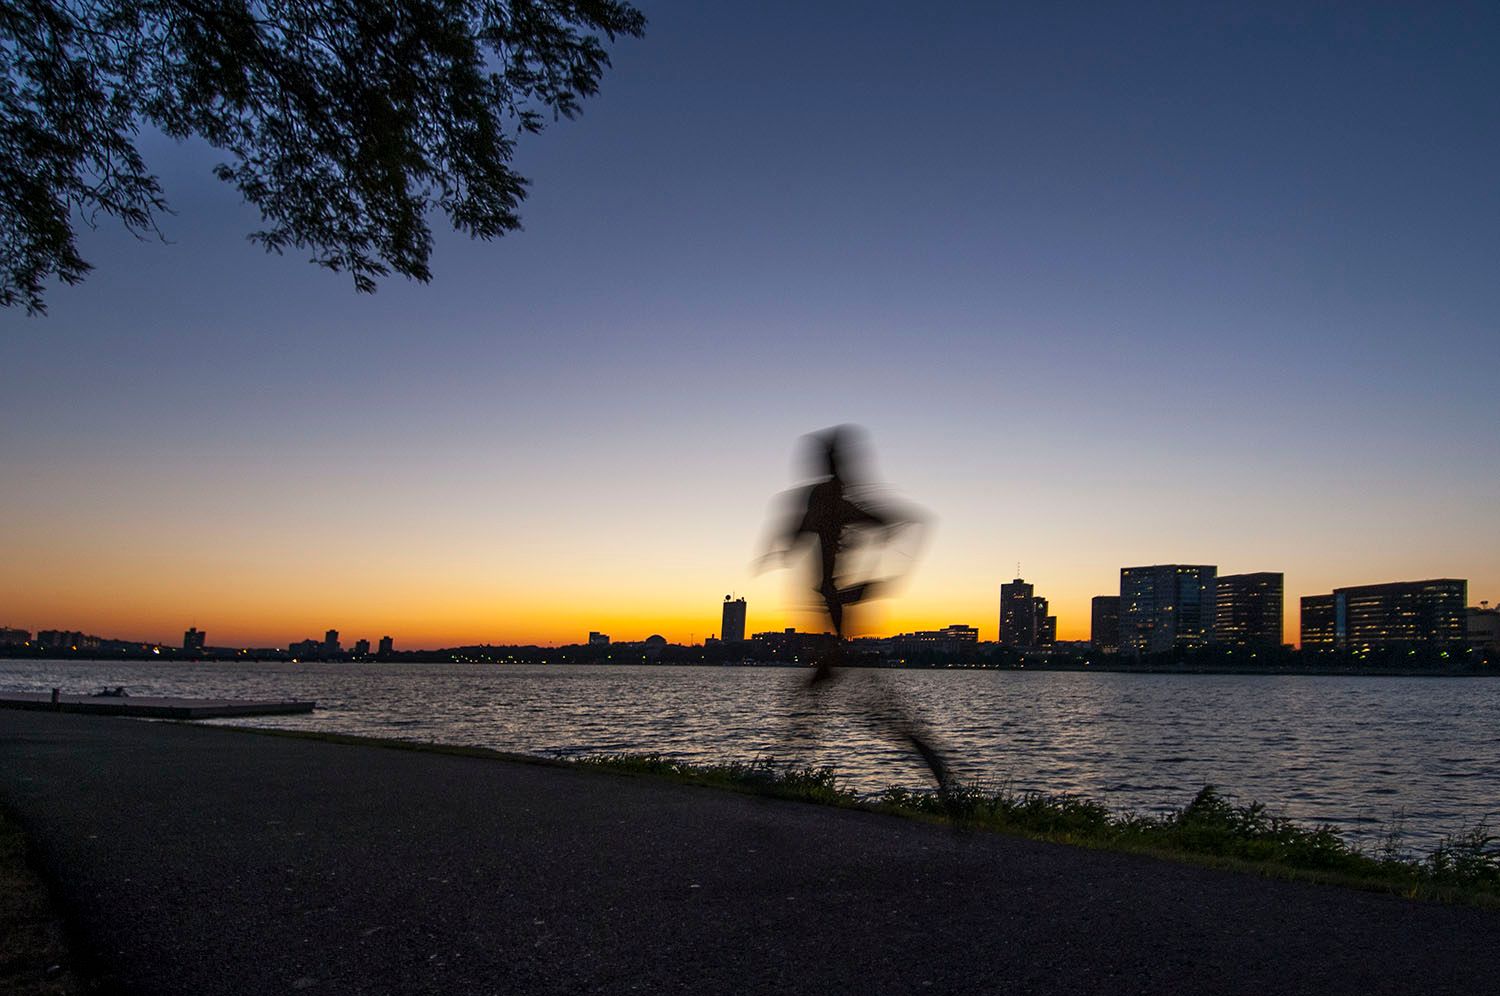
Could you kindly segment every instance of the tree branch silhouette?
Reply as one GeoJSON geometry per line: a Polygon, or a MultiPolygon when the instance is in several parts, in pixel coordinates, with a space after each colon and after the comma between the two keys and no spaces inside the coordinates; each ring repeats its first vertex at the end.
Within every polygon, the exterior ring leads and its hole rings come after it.
{"type": "Polygon", "coordinates": [[[197,136],[228,155],[214,172],[259,209],[265,227],[249,236],[269,251],[303,250],[322,267],[349,274],[357,291],[370,292],[392,271],[420,282],[431,280],[429,212],[440,208],[455,229],[486,241],[516,229],[528,181],[509,167],[518,137],[575,114],[610,64],[604,41],[644,33],[644,15],[620,0],[7,0],[0,4],[0,304],[45,314],[44,288],[51,279],[77,285],[92,268],[78,253],[74,221],[93,226],[102,217],[113,217],[138,236],[160,235],[157,218],[169,210],[160,185],[136,149],[136,135],[147,124],[179,140],[197,136]]]}

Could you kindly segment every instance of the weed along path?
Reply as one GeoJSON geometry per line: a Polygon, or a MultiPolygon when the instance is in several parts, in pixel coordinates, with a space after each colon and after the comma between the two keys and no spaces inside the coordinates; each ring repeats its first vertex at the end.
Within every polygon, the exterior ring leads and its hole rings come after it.
{"type": "Polygon", "coordinates": [[[251,734],[218,728],[29,712],[0,712],[0,801],[27,832],[73,930],[75,954],[107,990],[134,993],[915,993],[1500,993],[1500,912],[1215,871],[1132,855],[1086,850],[603,771],[251,734]]]}

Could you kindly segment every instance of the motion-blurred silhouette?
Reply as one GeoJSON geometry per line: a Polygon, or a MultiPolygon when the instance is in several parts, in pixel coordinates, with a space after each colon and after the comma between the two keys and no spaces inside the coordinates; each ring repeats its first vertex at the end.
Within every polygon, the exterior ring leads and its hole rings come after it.
{"type": "MultiPolygon", "coordinates": [[[[808,542],[816,543],[814,587],[831,622],[835,638],[831,651],[818,657],[809,689],[835,677],[834,668],[843,661],[846,640],[851,632],[850,613],[855,606],[891,586],[897,575],[880,576],[883,555],[902,533],[919,532],[924,519],[919,512],[879,494],[864,472],[862,432],[853,425],[842,425],[807,436],[809,484],[784,496],[787,506],[782,525],[772,537],[769,551],[762,560],[784,562],[808,542]]],[[[913,747],[931,770],[941,792],[947,790],[949,779],[947,765],[927,734],[887,690],[869,703],[868,719],[913,747]]]]}

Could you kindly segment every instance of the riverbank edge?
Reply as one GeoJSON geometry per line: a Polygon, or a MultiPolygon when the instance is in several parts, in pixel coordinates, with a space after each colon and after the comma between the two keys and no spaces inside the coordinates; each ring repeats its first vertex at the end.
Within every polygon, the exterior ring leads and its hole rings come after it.
{"type": "MultiPolygon", "coordinates": [[[[774,767],[754,765],[697,766],[663,760],[652,755],[615,755],[568,759],[504,751],[491,748],[317,731],[213,724],[210,728],[231,732],[504,761],[559,769],[600,771],[617,776],[657,779],[701,787],[848,809],[979,832],[993,833],[1097,851],[1138,855],[1149,858],[1289,882],[1316,884],[1385,894],[1408,900],[1500,910],[1500,891],[1413,881],[1414,863],[1406,863],[1399,874],[1353,874],[1295,866],[1272,860],[1253,860],[1198,851],[1108,839],[1084,833],[1039,830],[1017,825],[1000,825],[952,811],[933,796],[899,791],[871,801],[832,787],[833,777],[829,769],[782,769],[784,774],[768,774],[774,767]]],[[[1038,795],[1043,804],[1078,802],[1095,805],[1076,797],[1038,795]]]]}

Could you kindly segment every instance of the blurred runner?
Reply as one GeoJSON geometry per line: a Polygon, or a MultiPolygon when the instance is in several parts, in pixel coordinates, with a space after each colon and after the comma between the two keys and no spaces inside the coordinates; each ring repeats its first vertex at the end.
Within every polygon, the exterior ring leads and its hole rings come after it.
{"type": "MultiPolygon", "coordinates": [[[[810,542],[816,545],[814,586],[833,628],[835,639],[831,651],[818,657],[809,689],[833,679],[835,667],[843,663],[851,609],[893,583],[895,576],[876,577],[884,554],[900,534],[919,530],[923,520],[917,511],[881,497],[862,474],[860,430],[845,424],[809,436],[809,470],[814,482],[790,494],[784,524],[773,537],[764,560],[785,561],[810,542]]],[[[926,733],[888,690],[877,685],[866,720],[911,746],[929,767],[942,793],[948,789],[949,775],[946,763],[926,733]]]]}

